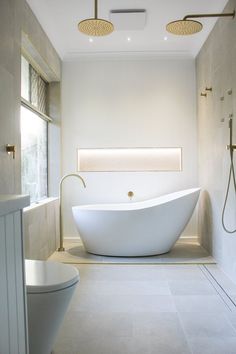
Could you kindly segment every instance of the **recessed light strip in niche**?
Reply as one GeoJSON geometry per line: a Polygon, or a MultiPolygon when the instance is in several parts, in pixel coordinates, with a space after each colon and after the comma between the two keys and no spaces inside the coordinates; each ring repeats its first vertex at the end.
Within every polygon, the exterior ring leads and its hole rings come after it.
{"type": "Polygon", "coordinates": [[[77,170],[81,172],[126,172],[149,171],[157,171],[161,172],[174,171],[182,171],[182,147],[157,147],[155,148],[100,148],[96,149],[90,148],[78,148],[77,156],[78,160],[77,170]]]}

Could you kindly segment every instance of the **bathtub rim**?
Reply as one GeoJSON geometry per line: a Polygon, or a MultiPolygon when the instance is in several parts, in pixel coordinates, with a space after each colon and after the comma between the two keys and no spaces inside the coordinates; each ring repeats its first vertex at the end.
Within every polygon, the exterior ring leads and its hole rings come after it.
{"type": "Polygon", "coordinates": [[[183,198],[190,194],[200,193],[201,189],[200,186],[196,188],[191,188],[170,193],[159,196],[154,198],[143,200],[143,201],[115,203],[102,203],[78,205],[72,207],[73,211],[79,210],[84,211],[125,211],[140,210],[150,208],[156,206],[165,204],[173,201],[177,199],[183,198]]]}

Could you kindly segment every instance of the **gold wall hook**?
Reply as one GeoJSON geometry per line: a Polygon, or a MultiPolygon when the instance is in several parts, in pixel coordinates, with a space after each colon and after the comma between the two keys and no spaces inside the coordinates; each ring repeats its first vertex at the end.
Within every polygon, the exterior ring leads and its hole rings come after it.
{"type": "Polygon", "coordinates": [[[212,87],[207,87],[206,86],[205,91],[209,91],[212,92],[212,87]]]}
{"type": "Polygon", "coordinates": [[[201,92],[200,96],[207,97],[207,93],[203,92],[201,92]]]}
{"type": "Polygon", "coordinates": [[[6,147],[6,152],[10,155],[11,153],[14,160],[15,158],[16,147],[15,145],[7,144],[6,147]]]}

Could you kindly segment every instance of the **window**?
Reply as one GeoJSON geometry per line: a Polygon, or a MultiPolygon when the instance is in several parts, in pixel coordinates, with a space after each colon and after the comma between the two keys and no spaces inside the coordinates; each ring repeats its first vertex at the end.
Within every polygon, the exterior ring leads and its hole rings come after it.
{"type": "Polygon", "coordinates": [[[48,120],[46,115],[47,101],[47,87],[48,85],[26,59],[22,56],[21,75],[21,94],[22,98],[21,117],[21,164],[22,186],[22,194],[30,194],[31,203],[36,202],[41,199],[46,198],[48,194],[47,187],[48,174],[47,167],[48,163],[47,144],[47,140],[48,120]]]}

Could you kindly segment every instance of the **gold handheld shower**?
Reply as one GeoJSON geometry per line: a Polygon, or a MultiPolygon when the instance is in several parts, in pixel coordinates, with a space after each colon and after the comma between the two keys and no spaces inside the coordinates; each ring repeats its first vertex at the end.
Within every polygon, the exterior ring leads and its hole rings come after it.
{"type": "Polygon", "coordinates": [[[107,35],[113,32],[114,28],[113,24],[112,23],[108,21],[103,19],[99,19],[97,15],[98,11],[97,10],[97,0],[95,0],[94,4],[95,12],[94,18],[92,18],[86,19],[80,22],[79,21],[78,27],[79,31],[87,35],[92,36],[102,36],[107,35]]]}
{"type": "Polygon", "coordinates": [[[181,20],[173,21],[167,24],[166,29],[169,32],[176,35],[189,35],[197,33],[201,31],[203,27],[203,25],[199,22],[195,20],[188,20],[193,18],[218,17],[230,17],[234,18],[235,14],[235,10],[231,13],[211,14],[195,14],[187,15],[181,20]]]}

